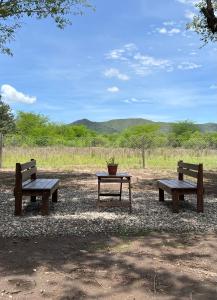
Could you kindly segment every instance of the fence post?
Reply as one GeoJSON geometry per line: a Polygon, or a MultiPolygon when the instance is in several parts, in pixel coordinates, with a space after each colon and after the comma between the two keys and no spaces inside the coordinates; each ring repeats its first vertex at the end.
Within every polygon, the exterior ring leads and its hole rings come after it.
{"type": "Polygon", "coordinates": [[[0,168],[4,167],[3,166],[3,160],[2,162],[3,158],[3,135],[0,131],[0,168]]]}
{"type": "Polygon", "coordinates": [[[142,166],[144,170],[146,166],[145,163],[145,138],[143,135],[142,140],[142,166]]]}

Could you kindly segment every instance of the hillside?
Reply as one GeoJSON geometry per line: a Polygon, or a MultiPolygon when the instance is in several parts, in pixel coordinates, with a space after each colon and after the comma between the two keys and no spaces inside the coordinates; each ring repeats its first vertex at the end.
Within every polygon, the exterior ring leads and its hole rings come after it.
{"type": "MultiPolygon", "coordinates": [[[[87,119],[78,120],[70,124],[75,125],[84,125],[88,128],[99,133],[117,133],[131,126],[141,125],[146,124],[151,124],[149,123],[161,125],[160,126],[161,130],[165,132],[168,132],[170,128],[172,123],[166,122],[155,122],[150,120],[139,118],[131,118],[127,119],[117,119],[101,122],[97,122],[91,121],[87,119]]],[[[198,124],[199,127],[202,132],[213,132],[217,131],[217,123],[205,123],[203,124],[198,124]]]]}

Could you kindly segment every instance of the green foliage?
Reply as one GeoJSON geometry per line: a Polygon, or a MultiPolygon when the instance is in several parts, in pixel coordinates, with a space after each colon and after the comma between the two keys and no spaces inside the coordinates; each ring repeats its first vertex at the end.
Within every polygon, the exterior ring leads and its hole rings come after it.
{"type": "Polygon", "coordinates": [[[106,159],[107,166],[114,166],[118,164],[115,162],[115,157],[113,156],[114,157],[110,157],[107,161],[106,159]]]}
{"type": "Polygon", "coordinates": [[[13,132],[15,129],[15,124],[14,117],[11,111],[10,106],[2,101],[1,100],[1,94],[0,96],[0,132],[4,134],[13,132]]]}
{"type": "Polygon", "coordinates": [[[24,112],[18,112],[15,124],[9,105],[0,102],[0,126],[2,133],[11,133],[5,136],[5,141],[6,145],[19,146],[37,146],[42,147],[59,145],[73,147],[93,147],[98,148],[102,147],[107,148],[124,148],[141,149],[145,150],[170,146],[175,147],[198,149],[217,149],[217,132],[202,132],[199,126],[189,121],[178,122],[170,125],[170,132],[162,132],[160,125],[154,123],[132,126],[119,133],[107,134],[100,134],[93,131],[83,125],[70,125],[54,123],[50,122],[46,116],[39,114],[24,112]]]}
{"type": "Polygon", "coordinates": [[[78,139],[76,145],[85,146],[85,140],[82,144],[82,138],[90,138],[96,136],[96,134],[84,126],[82,125],[73,125],[57,124],[49,122],[49,120],[45,115],[23,112],[18,112],[16,123],[17,134],[15,139],[13,143],[17,144],[16,143],[16,139],[19,144],[23,140],[22,144],[34,145],[41,146],[45,146],[61,144],[62,145],[75,146],[75,140],[78,139]]]}
{"type": "Polygon", "coordinates": [[[199,10],[199,14],[193,18],[192,22],[188,24],[187,23],[187,28],[192,30],[199,34],[201,36],[201,40],[206,44],[210,41],[216,42],[217,40],[217,0],[200,0],[196,5],[196,6],[199,10]]]}
{"type": "Polygon", "coordinates": [[[127,146],[127,145],[133,148],[140,148],[144,147],[146,149],[157,146],[161,146],[167,143],[167,139],[164,133],[160,132],[160,126],[157,124],[145,124],[143,125],[134,126],[127,128],[121,135],[120,133],[119,142],[120,146],[127,146]]]}
{"type": "Polygon", "coordinates": [[[83,15],[83,9],[92,7],[87,0],[42,0],[35,0],[37,1],[29,0],[16,1],[12,0],[2,0],[0,3],[0,52],[12,55],[10,48],[6,47],[7,43],[14,39],[16,31],[22,24],[19,19],[26,17],[36,17],[37,19],[41,19],[49,17],[53,19],[57,26],[62,29],[68,24],[71,24],[70,19],[70,15],[83,15]]]}
{"type": "Polygon", "coordinates": [[[169,136],[169,143],[171,146],[175,146],[175,147],[184,145],[191,137],[193,134],[200,131],[198,126],[192,122],[190,121],[181,121],[183,122],[179,122],[172,124],[171,129],[171,133],[169,136]]]}

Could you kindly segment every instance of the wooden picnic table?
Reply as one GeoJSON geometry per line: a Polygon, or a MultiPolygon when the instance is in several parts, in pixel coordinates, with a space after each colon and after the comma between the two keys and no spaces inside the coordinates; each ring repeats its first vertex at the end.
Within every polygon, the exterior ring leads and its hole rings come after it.
{"type": "Polygon", "coordinates": [[[98,193],[97,208],[104,207],[127,207],[129,208],[129,212],[132,213],[132,205],[131,184],[131,178],[132,176],[127,173],[118,173],[115,175],[110,175],[106,172],[97,172],[96,175],[98,179],[98,193]],[[104,183],[115,183],[120,184],[119,192],[114,193],[108,192],[101,192],[101,184],[104,183]],[[128,184],[129,194],[129,200],[127,201],[122,201],[122,191],[123,185],[124,183],[128,184]],[[100,199],[101,195],[103,197],[117,197],[120,199],[116,200],[111,200],[109,201],[100,199]]]}

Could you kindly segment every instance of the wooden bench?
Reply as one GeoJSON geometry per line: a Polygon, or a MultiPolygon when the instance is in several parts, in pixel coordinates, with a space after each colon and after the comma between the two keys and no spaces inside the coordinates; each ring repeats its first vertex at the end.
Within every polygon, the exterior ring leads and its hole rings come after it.
{"type": "Polygon", "coordinates": [[[32,202],[36,202],[36,196],[42,196],[42,206],[41,211],[42,215],[49,215],[49,198],[52,194],[52,201],[57,202],[58,195],[58,191],[59,179],[37,179],[37,175],[36,160],[32,159],[31,161],[23,164],[18,163],[16,164],[15,185],[14,191],[15,201],[15,215],[22,215],[22,196],[30,196],[32,202]]]}
{"type": "Polygon", "coordinates": [[[157,184],[159,189],[159,201],[164,201],[164,191],[165,191],[172,195],[172,202],[173,212],[179,212],[179,202],[183,200],[185,194],[197,194],[197,212],[203,212],[204,208],[203,207],[203,196],[204,192],[203,183],[203,164],[196,164],[184,163],[183,161],[179,161],[177,170],[178,174],[178,180],[158,180],[157,184]],[[184,175],[196,178],[197,179],[196,183],[184,180],[184,175]]]}

